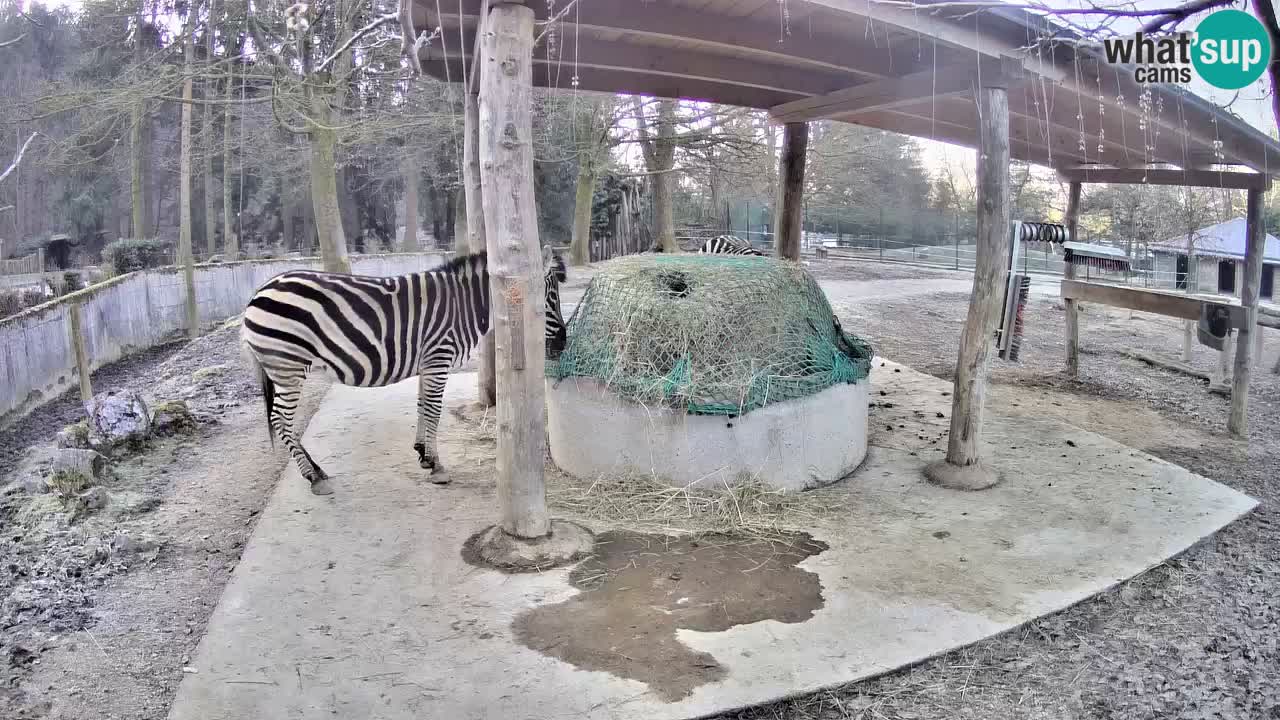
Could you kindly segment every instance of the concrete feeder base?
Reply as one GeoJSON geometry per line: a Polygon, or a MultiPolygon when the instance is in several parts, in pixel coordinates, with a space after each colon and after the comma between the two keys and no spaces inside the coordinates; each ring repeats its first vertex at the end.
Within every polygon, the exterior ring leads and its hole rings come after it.
{"type": "Polygon", "coordinates": [[[572,378],[547,384],[548,430],[552,459],[562,470],[580,477],[632,473],[651,475],[678,487],[721,487],[738,483],[744,475],[779,490],[798,491],[829,484],[846,476],[861,464],[867,453],[868,382],[833,386],[812,396],[771,404],[738,417],[698,415],[642,405],[622,399],[594,379],[572,378]]]}

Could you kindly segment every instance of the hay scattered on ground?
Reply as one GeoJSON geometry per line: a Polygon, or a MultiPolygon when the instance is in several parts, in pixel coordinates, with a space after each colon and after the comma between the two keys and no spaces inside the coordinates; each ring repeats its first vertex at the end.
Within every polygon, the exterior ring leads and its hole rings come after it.
{"type": "MultiPolygon", "coordinates": [[[[847,497],[837,488],[820,488],[798,493],[784,493],[749,477],[741,477],[736,484],[710,488],[676,488],[655,475],[623,474],[586,478],[573,477],[556,466],[548,454],[545,474],[548,506],[554,516],[612,529],[626,529],[648,533],[683,534],[729,534],[752,540],[764,539],[777,540],[793,531],[811,529],[818,521],[845,512],[847,497]]],[[[471,403],[449,408],[455,419],[467,426],[468,442],[480,444],[496,443],[496,424],[492,408],[484,409],[471,403]]]]}
{"type": "Polygon", "coordinates": [[[547,498],[553,514],[588,523],[649,533],[682,534],[723,533],[751,539],[778,539],[798,529],[810,529],[820,521],[844,511],[848,499],[836,490],[824,489],[786,493],[767,486],[757,480],[743,476],[737,484],[711,488],[673,487],[656,476],[635,474],[579,478],[564,472],[547,460],[547,498]]]}

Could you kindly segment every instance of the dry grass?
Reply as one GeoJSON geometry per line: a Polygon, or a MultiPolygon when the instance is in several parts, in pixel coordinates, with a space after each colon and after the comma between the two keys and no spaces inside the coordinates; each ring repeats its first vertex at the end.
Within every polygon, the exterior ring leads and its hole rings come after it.
{"type": "Polygon", "coordinates": [[[844,510],[847,499],[838,492],[823,489],[787,493],[769,487],[752,477],[740,476],[737,483],[722,482],[720,487],[674,487],[658,476],[637,474],[604,475],[594,478],[579,478],[559,470],[548,460],[547,469],[548,504],[556,515],[588,522],[652,533],[681,534],[722,533],[752,539],[779,539],[798,529],[810,528],[821,519],[835,516],[844,510]]]}

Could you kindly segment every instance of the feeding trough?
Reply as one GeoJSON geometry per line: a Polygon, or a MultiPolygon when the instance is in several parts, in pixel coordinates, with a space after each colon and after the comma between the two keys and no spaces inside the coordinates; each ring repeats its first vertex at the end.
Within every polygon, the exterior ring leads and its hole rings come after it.
{"type": "Polygon", "coordinates": [[[675,486],[724,487],[751,480],[779,490],[800,490],[831,483],[852,472],[864,459],[867,446],[868,376],[872,354],[869,344],[843,331],[817,281],[795,263],[760,257],[660,256],[630,257],[609,263],[592,281],[569,324],[567,348],[548,364],[548,430],[552,459],[562,470],[581,477],[633,473],[656,477],[675,486]]]}

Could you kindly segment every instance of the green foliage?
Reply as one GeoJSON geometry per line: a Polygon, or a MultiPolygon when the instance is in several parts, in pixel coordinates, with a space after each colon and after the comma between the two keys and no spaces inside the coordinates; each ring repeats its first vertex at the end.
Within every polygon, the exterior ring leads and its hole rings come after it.
{"type": "Polygon", "coordinates": [[[9,289],[0,289],[0,318],[12,316],[30,308],[47,302],[49,298],[42,292],[28,289],[17,290],[9,289]]]}
{"type": "Polygon", "coordinates": [[[169,263],[169,245],[161,240],[121,239],[108,244],[103,251],[104,262],[118,275],[145,269],[164,266],[169,263]]]}

